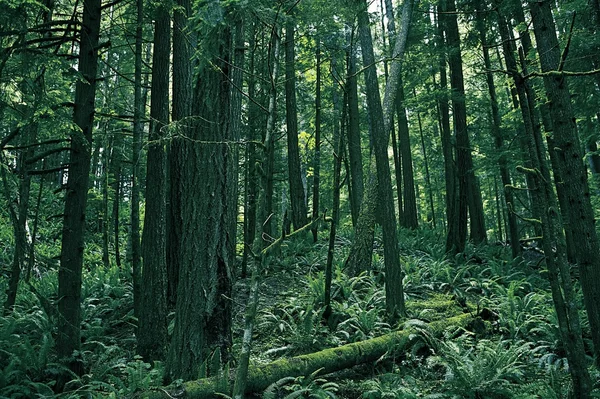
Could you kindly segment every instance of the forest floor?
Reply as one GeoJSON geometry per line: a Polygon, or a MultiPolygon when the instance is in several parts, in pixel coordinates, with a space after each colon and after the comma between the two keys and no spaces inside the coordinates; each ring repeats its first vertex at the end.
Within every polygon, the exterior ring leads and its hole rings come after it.
{"type": "MultiPolygon", "coordinates": [[[[276,382],[254,397],[291,399],[300,397],[381,399],[386,398],[496,398],[501,399],[568,398],[570,387],[568,365],[560,339],[541,256],[536,250],[526,250],[523,258],[510,260],[510,249],[501,245],[470,246],[466,253],[451,259],[446,258],[442,234],[431,230],[401,231],[399,240],[404,272],[404,286],[408,316],[397,325],[386,323],[383,260],[380,241],[376,241],[371,271],[357,276],[346,276],[343,267],[351,242],[343,227],[335,246],[331,322],[323,323],[324,274],[327,252],[326,231],[321,231],[317,244],[310,237],[285,243],[280,254],[272,259],[270,268],[260,277],[260,302],[254,330],[251,365],[267,364],[277,359],[304,354],[384,335],[399,328],[424,326],[430,322],[469,312],[481,322],[465,328],[449,328],[440,336],[428,334],[426,328],[418,329],[404,351],[390,351],[379,360],[327,375],[292,376],[276,382]]],[[[52,391],[55,378],[61,368],[54,356],[55,316],[47,307],[54,302],[57,283],[56,271],[47,271],[31,282],[37,294],[25,285],[20,291],[15,313],[0,318],[0,398],[69,397],[111,398],[134,397],[140,392],[161,385],[163,365],[159,362],[148,364],[135,355],[134,320],[132,310],[132,289],[128,271],[114,267],[105,270],[99,263],[86,268],[84,279],[82,353],[88,372],[82,377],[73,376],[69,392],[57,395],[52,391]]],[[[240,351],[250,279],[238,279],[234,286],[234,342],[232,353],[235,358],[240,351]]],[[[581,311],[586,345],[590,347],[589,328],[581,311]]],[[[590,370],[597,385],[600,377],[596,369],[590,370]]]]}

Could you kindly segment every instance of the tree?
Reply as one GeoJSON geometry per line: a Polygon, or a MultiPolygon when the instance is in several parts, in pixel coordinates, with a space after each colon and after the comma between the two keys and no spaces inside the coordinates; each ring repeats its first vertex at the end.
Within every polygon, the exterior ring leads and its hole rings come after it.
{"type": "Polygon", "coordinates": [[[232,15],[229,8],[225,9],[218,1],[203,3],[198,11],[205,16],[199,26],[186,25],[202,36],[203,57],[199,59],[197,78],[194,82],[193,117],[185,121],[185,125],[179,127],[178,150],[171,171],[171,176],[176,173],[181,207],[176,219],[181,221],[180,266],[174,329],[166,365],[166,377],[171,380],[178,378],[190,379],[202,374],[209,358],[217,360],[208,367],[207,373],[216,374],[215,364],[226,364],[231,344],[231,296],[232,272],[235,259],[235,233],[237,209],[237,143],[239,136],[234,119],[240,117],[231,89],[233,55],[232,46],[233,34],[227,22],[232,15]]]}
{"type": "Polygon", "coordinates": [[[290,188],[290,195],[292,210],[292,222],[296,230],[307,223],[307,208],[304,187],[302,181],[298,143],[298,132],[297,109],[296,93],[295,42],[294,38],[295,24],[293,17],[289,15],[286,21],[285,38],[285,87],[286,109],[287,138],[289,182],[290,188]]]}
{"type": "MultiPolygon", "coordinates": [[[[448,62],[450,69],[450,81],[453,92],[452,98],[454,125],[456,136],[456,155],[458,182],[458,209],[452,216],[458,219],[458,229],[448,241],[453,243],[454,251],[458,253],[464,251],[467,229],[467,207],[469,212],[471,231],[471,238],[476,243],[486,242],[486,233],[482,199],[480,189],[474,173],[474,166],[472,158],[470,141],[467,129],[467,119],[462,59],[460,45],[460,39],[455,4],[455,0],[446,0],[444,11],[444,25],[448,49],[448,62]]],[[[450,224],[456,221],[449,221],[450,224]]]]}
{"type": "Polygon", "coordinates": [[[81,291],[84,238],[85,216],[91,157],[92,134],[95,106],[95,93],[97,78],[98,45],[100,32],[101,0],[91,0],[84,3],[82,27],[81,26],[78,69],[82,77],[76,82],[73,120],[80,130],[72,133],[64,217],[58,286],[58,326],[57,347],[58,355],[69,367],[74,372],[80,376],[83,372],[83,365],[80,358],[75,352],[80,349],[81,317],[81,291]]]}
{"type": "Polygon", "coordinates": [[[579,139],[573,113],[569,88],[565,77],[559,74],[550,74],[550,72],[562,70],[564,65],[556,35],[556,29],[549,1],[530,2],[530,7],[541,69],[546,74],[543,78],[553,130],[553,142],[556,149],[556,165],[562,180],[558,182],[564,189],[568,205],[566,211],[568,222],[564,227],[572,233],[576,259],[580,272],[585,305],[592,333],[595,357],[600,360],[600,286],[600,247],[595,227],[594,215],[590,200],[590,192],[587,180],[587,174],[583,161],[582,146],[579,139]]]}
{"type": "Polygon", "coordinates": [[[152,67],[151,107],[150,114],[151,118],[147,162],[146,187],[146,208],[142,241],[143,266],[142,275],[143,286],[139,322],[139,327],[137,332],[138,352],[146,361],[151,360],[164,359],[167,340],[167,297],[166,234],[166,156],[164,139],[169,118],[169,83],[170,67],[169,63],[170,49],[170,11],[164,6],[158,6],[155,11],[154,49],[152,67]]]}

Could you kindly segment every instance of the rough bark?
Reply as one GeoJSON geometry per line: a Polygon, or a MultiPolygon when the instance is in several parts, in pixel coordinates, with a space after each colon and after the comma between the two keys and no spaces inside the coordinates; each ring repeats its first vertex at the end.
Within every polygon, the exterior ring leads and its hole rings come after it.
{"type": "Polygon", "coordinates": [[[402,48],[401,52],[394,51],[394,55],[399,54],[398,60],[392,64],[392,69],[397,68],[395,74],[390,74],[384,97],[383,109],[379,92],[368,12],[365,1],[360,0],[355,4],[359,5],[358,16],[359,34],[363,58],[363,63],[366,67],[365,72],[365,80],[369,112],[371,116],[373,149],[376,164],[377,182],[377,204],[383,232],[384,252],[384,259],[386,274],[386,309],[389,320],[394,321],[405,313],[404,297],[402,286],[402,273],[400,264],[397,237],[397,226],[392,189],[389,161],[387,152],[388,146],[389,132],[395,93],[397,89],[401,56],[404,50],[400,37],[397,41],[402,48]]]}
{"type": "Polygon", "coordinates": [[[196,41],[195,35],[187,30],[188,23],[187,19],[191,14],[191,0],[178,0],[173,16],[173,49],[172,120],[174,125],[173,130],[176,138],[169,142],[168,155],[168,175],[169,187],[167,205],[169,212],[167,216],[167,276],[168,280],[167,291],[168,304],[170,309],[175,308],[178,294],[179,272],[182,261],[181,257],[183,230],[182,210],[181,175],[178,169],[180,159],[183,155],[184,150],[182,147],[185,140],[179,137],[184,135],[191,123],[193,91],[193,65],[192,60],[193,48],[196,41]]]}
{"type": "Polygon", "coordinates": [[[59,357],[74,372],[80,376],[83,372],[83,365],[80,358],[74,352],[80,350],[81,316],[81,291],[84,244],[85,214],[91,158],[92,134],[95,106],[95,93],[97,77],[98,46],[100,29],[101,0],[89,0],[84,4],[79,53],[78,70],[82,78],[77,81],[75,91],[74,121],[80,130],[72,132],[69,168],[65,205],[58,285],[58,331],[56,346],[59,357]]]}
{"type": "Polygon", "coordinates": [[[200,27],[203,40],[202,46],[209,59],[200,60],[193,98],[193,115],[199,115],[188,123],[182,133],[189,139],[180,139],[180,150],[176,160],[176,167],[171,173],[178,173],[180,185],[177,190],[181,195],[181,207],[178,219],[182,221],[179,278],[174,329],[167,359],[165,373],[168,379],[189,379],[219,373],[219,366],[227,362],[231,343],[231,292],[232,272],[235,260],[235,245],[237,204],[237,160],[238,124],[235,120],[239,115],[236,99],[232,94],[232,36],[229,13],[224,10],[218,21],[209,21],[200,27]],[[212,359],[211,365],[207,365],[207,359],[212,359]]]}
{"type": "Polygon", "coordinates": [[[152,69],[152,78],[151,117],[147,161],[146,188],[146,208],[142,242],[143,265],[142,276],[144,289],[142,293],[142,303],[137,334],[138,352],[146,362],[165,359],[167,340],[167,313],[166,218],[166,194],[167,188],[166,173],[165,130],[169,120],[169,97],[170,13],[165,7],[157,7],[155,19],[154,46],[152,69]]]}
{"type": "MultiPolygon", "coordinates": [[[[583,158],[582,147],[579,139],[572,106],[569,88],[565,77],[560,75],[551,75],[543,78],[553,129],[553,140],[556,150],[558,171],[563,179],[559,183],[564,189],[568,204],[567,211],[568,222],[565,227],[572,235],[576,250],[575,254],[580,273],[585,305],[591,329],[596,360],[600,359],[600,256],[600,247],[595,227],[594,215],[590,200],[590,193],[583,158]]],[[[556,30],[549,1],[530,2],[530,8],[542,72],[561,70],[561,58],[560,49],[556,35],[556,30]]]]}
{"type": "MultiPolygon", "coordinates": [[[[321,153],[320,149],[321,143],[321,65],[321,46],[319,37],[317,34],[316,43],[316,78],[315,111],[315,144],[313,168],[313,189],[312,212],[312,218],[313,220],[317,218],[319,214],[319,201],[320,179],[320,157],[321,153]]],[[[316,242],[318,237],[318,229],[316,226],[312,231],[313,241],[316,242]]]]}
{"type": "Polygon", "coordinates": [[[133,125],[132,165],[131,188],[131,229],[130,233],[132,264],[134,316],[139,319],[141,308],[142,285],[141,276],[140,220],[140,192],[139,177],[141,169],[140,160],[140,154],[142,150],[142,146],[143,126],[142,121],[145,106],[142,96],[142,51],[143,29],[144,18],[143,11],[143,0],[136,0],[136,7],[137,15],[135,37],[134,66],[134,102],[133,125]]]}
{"type": "Polygon", "coordinates": [[[468,133],[464,81],[458,24],[454,0],[446,0],[445,9],[446,14],[444,23],[448,48],[448,62],[450,69],[450,81],[453,92],[452,98],[454,125],[456,133],[456,145],[458,181],[458,210],[453,216],[458,219],[458,228],[457,235],[454,241],[454,251],[458,253],[463,251],[466,243],[467,225],[467,209],[468,207],[471,228],[470,237],[475,243],[481,243],[486,241],[486,233],[482,199],[477,180],[475,176],[469,136],[468,133]]]}
{"type": "Polygon", "coordinates": [[[292,214],[292,221],[295,230],[307,224],[307,208],[304,188],[302,180],[302,176],[298,143],[298,131],[297,108],[296,94],[295,41],[295,21],[293,16],[289,16],[286,22],[285,47],[285,88],[286,108],[288,173],[292,214]]]}
{"type": "Polygon", "coordinates": [[[520,170],[532,176],[535,185],[532,194],[534,209],[534,215],[539,218],[542,232],[542,244],[546,257],[547,275],[550,283],[553,300],[558,320],[560,334],[565,347],[570,366],[569,370],[572,378],[576,397],[588,398],[591,387],[591,383],[586,364],[578,312],[575,303],[569,268],[565,257],[566,245],[564,240],[561,216],[557,209],[557,201],[550,181],[547,161],[540,145],[541,137],[537,137],[533,124],[532,116],[522,75],[518,73],[517,65],[510,45],[508,28],[504,16],[499,14],[499,30],[502,38],[507,68],[512,71],[512,76],[518,95],[523,122],[526,134],[519,137],[521,144],[527,151],[529,166],[520,170]]]}
{"type": "Polygon", "coordinates": [[[347,65],[347,76],[346,85],[348,108],[348,127],[347,132],[348,140],[348,155],[350,166],[350,181],[352,196],[350,197],[353,226],[357,226],[359,215],[364,194],[363,171],[362,152],[359,121],[360,117],[358,103],[358,98],[356,56],[356,46],[349,33],[349,48],[346,53],[347,65]]]}
{"type": "Polygon", "coordinates": [[[483,55],[484,65],[486,69],[486,81],[490,98],[492,118],[491,132],[494,139],[496,149],[499,153],[498,160],[498,164],[502,181],[504,198],[507,208],[510,244],[513,258],[519,256],[521,252],[518,229],[517,220],[514,203],[513,193],[511,189],[512,183],[508,166],[507,157],[504,151],[504,140],[503,133],[501,129],[501,119],[496,92],[496,88],[493,75],[491,71],[491,64],[487,39],[484,15],[483,10],[479,9],[477,23],[483,55]]]}

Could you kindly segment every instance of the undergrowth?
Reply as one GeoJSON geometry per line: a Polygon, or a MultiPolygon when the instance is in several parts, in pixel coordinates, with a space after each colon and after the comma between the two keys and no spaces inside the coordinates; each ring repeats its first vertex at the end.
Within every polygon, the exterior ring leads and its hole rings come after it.
{"type": "MultiPolygon", "coordinates": [[[[282,379],[273,384],[262,394],[262,398],[359,398],[372,399],[395,398],[483,398],[500,399],[567,398],[569,394],[568,366],[558,332],[550,294],[538,263],[508,259],[508,249],[494,246],[470,247],[465,253],[450,259],[445,257],[442,237],[434,231],[419,230],[401,233],[402,263],[409,324],[415,326],[467,312],[481,316],[482,327],[471,331],[449,331],[443,338],[434,338],[423,329],[406,352],[342,373],[322,377],[318,372],[306,376],[282,379]]],[[[106,269],[94,260],[85,270],[82,307],[82,347],[80,355],[86,365],[86,373],[80,377],[72,376],[65,393],[54,394],[56,377],[66,371],[54,355],[57,281],[56,271],[50,267],[41,277],[32,279],[31,287],[21,284],[14,312],[0,318],[0,398],[62,397],[123,398],[162,384],[163,364],[148,364],[135,355],[135,320],[132,309],[132,287],[128,270],[113,267],[106,269]]],[[[253,361],[259,363],[377,337],[398,328],[385,322],[384,270],[380,245],[375,247],[372,271],[348,277],[343,264],[351,242],[343,232],[336,242],[332,289],[332,315],[328,324],[323,322],[324,280],[327,246],[324,237],[316,246],[309,239],[286,244],[278,261],[274,262],[260,285],[262,296],[254,334],[253,361]]],[[[234,355],[239,347],[242,317],[234,315],[234,355]]],[[[236,283],[234,302],[244,303],[244,280],[236,283]]],[[[5,290],[6,278],[0,289],[5,290]]]]}

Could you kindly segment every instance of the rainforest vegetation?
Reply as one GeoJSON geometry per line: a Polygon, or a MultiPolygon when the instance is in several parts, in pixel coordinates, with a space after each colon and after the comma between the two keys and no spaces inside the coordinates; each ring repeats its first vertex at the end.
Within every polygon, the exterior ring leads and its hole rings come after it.
{"type": "Polygon", "coordinates": [[[0,398],[407,398],[531,399],[600,397],[600,248],[595,220],[600,204],[600,2],[596,0],[0,0],[0,398]]]}

